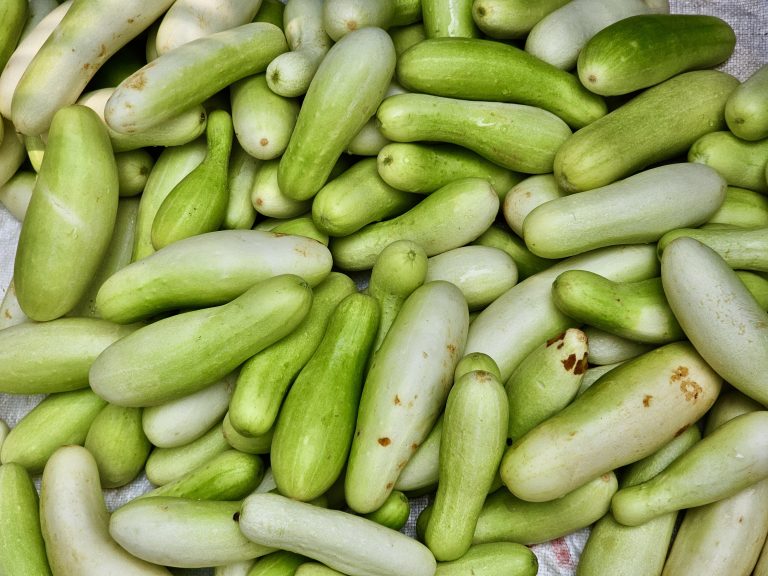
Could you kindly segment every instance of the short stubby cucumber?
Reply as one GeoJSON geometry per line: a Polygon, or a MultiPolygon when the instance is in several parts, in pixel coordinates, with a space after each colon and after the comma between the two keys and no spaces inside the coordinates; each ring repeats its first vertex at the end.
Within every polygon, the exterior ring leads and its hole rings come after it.
{"type": "Polygon", "coordinates": [[[436,38],[420,42],[402,54],[397,63],[397,77],[401,84],[411,91],[470,100],[508,102],[539,107],[557,115],[573,128],[580,128],[605,115],[608,109],[603,99],[587,90],[574,75],[559,69],[520,49],[505,43],[483,39],[436,38]],[[489,61],[495,62],[493,67],[483,66],[489,61]]]}
{"type": "Polygon", "coordinates": [[[768,85],[768,63],[757,70],[736,89],[726,103],[725,116],[728,127],[733,134],[740,138],[752,141],[768,138],[768,85]]]}
{"type": "Polygon", "coordinates": [[[394,95],[384,100],[376,113],[384,136],[396,142],[433,141],[451,143],[468,148],[494,163],[511,170],[534,174],[551,172],[557,150],[571,137],[571,130],[565,122],[555,114],[534,106],[513,103],[476,101],[414,93],[394,95]]]}
{"type": "Polygon", "coordinates": [[[741,187],[757,191],[764,194],[768,193],[768,184],[766,180],[765,167],[768,162],[768,138],[757,141],[747,141],[739,138],[727,130],[705,134],[693,143],[688,152],[688,161],[707,165],[717,170],[725,179],[729,185],[741,187]]]}
{"type": "Polygon", "coordinates": [[[428,256],[433,256],[468,243],[480,236],[493,222],[498,212],[499,202],[498,196],[486,179],[464,178],[450,183],[426,197],[408,211],[393,219],[371,224],[348,236],[334,238],[330,245],[335,266],[343,270],[363,270],[372,268],[378,256],[386,246],[397,240],[408,239],[420,245],[428,256]]]}
{"type": "Polygon", "coordinates": [[[523,239],[523,223],[528,214],[540,205],[551,200],[565,196],[567,194],[559,188],[553,174],[544,174],[527,177],[509,190],[504,198],[502,209],[505,221],[516,235],[523,239]]]}
{"type": "Polygon", "coordinates": [[[472,8],[473,18],[481,30],[490,37],[501,39],[508,39],[524,37],[536,23],[548,14],[566,4],[569,0],[474,0],[472,8]]]}

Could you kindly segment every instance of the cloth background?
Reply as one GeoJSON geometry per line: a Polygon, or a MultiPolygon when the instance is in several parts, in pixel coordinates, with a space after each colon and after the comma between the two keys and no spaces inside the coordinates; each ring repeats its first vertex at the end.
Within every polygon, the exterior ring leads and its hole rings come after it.
{"type": "MultiPolygon", "coordinates": [[[[764,64],[768,62],[768,2],[764,0],[670,0],[671,13],[694,13],[718,16],[729,23],[737,33],[737,43],[733,56],[719,68],[743,81],[764,64]]],[[[588,528],[548,543],[532,547],[540,562],[539,574],[543,576],[573,576],[580,553],[588,535],[588,528]]],[[[0,301],[5,293],[12,278],[13,264],[20,228],[20,224],[0,204],[0,301]]],[[[35,405],[42,399],[43,395],[27,396],[16,396],[0,393],[0,418],[12,427],[35,405]]],[[[126,487],[104,491],[108,507],[112,510],[152,487],[143,476],[126,487]]],[[[412,536],[415,532],[415,519],[418,512],[427,504],[425,497],[413,501],[411,518],[404,531],[412,536]]],[[[211,573],[204,571],[182,571],[178,573],[201,574],[211,573]]]]}

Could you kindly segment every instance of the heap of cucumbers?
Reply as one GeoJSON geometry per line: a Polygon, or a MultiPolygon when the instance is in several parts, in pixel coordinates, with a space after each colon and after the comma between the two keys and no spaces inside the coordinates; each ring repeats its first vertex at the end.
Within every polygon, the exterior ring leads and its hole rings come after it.
{"type": "Polygon", "coordinates": [[[731,24],[713,15],[671,14],[668,0],[228,0],[207,3],[191,0],[6,0],[0,8],[0,202],[22,223],[10,284],[0,305],[0,396],[46,395],[20,418],[0,412],[0,575],[168,575],[187,568],[241,576],[531,576],[548,572],[535,546],[591,527],[586,543],[567,569],[578,576],[768,575],[768,60],[741,80],[721,70],[738,42],[731,24]],[[137,497],[105,500],[105,488],[137,497]]]}

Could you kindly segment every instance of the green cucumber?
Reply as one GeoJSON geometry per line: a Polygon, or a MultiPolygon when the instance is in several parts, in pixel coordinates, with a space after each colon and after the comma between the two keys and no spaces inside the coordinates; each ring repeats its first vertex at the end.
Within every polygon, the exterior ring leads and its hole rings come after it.
{"type": "Polygon", "coordinates": [[[56,113],[49,132],[45,155],[20,235],[14,269],[14,279],[19,303],[26,314],[35,321],[53,320],[69,312],[83,296],[108,247],[115,221],[118,203],[118,174],[112,149],[103,124],[93,111],[83,106],[75,105],[63,108],[56,113]],[[88,163],[82,164],[83,157],[90,158],[88,163]]]}
{"type": "Polygon", "coordinates": [[[0,70],[3,70],[10,57],[15,50],[20,39],[27,19],[30,11],[29,3],[24,0],[13,0],[3,3],[0,13],[0,22],[2,22],[2,31],[0,34],[0,70]]]}
{"type": "Polygon", "coordinates": [[[263,434],[256,436],[246,436],[240,433],[232,426],[229,411],[224,417],[222,424],[222,431],[227,442],[233,449],[249,454],[269,454],[271,450],[271,446],[274,433],[274,426],[263,434]]]}
{"type": "Polygon", "coordinates": [[[325,183],[339,157],[353,137],[375,112],[388,88],[394,72],[395,54],[391,40],[384,30],[376,28],[364,28],[347,34],[329,50],[319,67],[305,96],[290,140],[280,162],[279,185],[286,195],[297,200],[304,200],[313,197],[325,183]]]}
{"type": "Polygon", "coordinates": [[[392,22],[392,26],[406,26],[418,23],[422,20],[422,6],[420,0],[394,0],[394,14],[392,22]]]}
{"type": "Polygon", "coordinates": [[[293,576],[300,565],[308,561],[308,558],[295,553],[283,550],[279,550],[268,555],[259,558],[246,576],[293,576]]]}
{"type": "Polygon", "coordinates": [[[382,506],[376,510],[365,515],[366,518],[389,528],[396,530],[402,529],[406,524],[409,518],[411,508],[409,500],[403,492],[394,489],[388,497],[382,506]]]}
{"type": "Polygon", "coordinates": [[[733,93],[726,103],[725,116],[728,127],[733,134],[742,139],[752,141],[768,138],[768,101],[766,95],[768,88],[768,65],[763,65],[751,74],[733,93]]]}
{"type": "Polygon", "coordinates": [[[312,200],[295,200],[286,196],[279,187],[278,178],[279,159],[271,159],[263,162],[255,176],[250,194],[250,201],[257,213],[270,218],[287,219],[299,217],[307,213],[311,209],[312,200]]]}
{"type": "Polygon", "coordinates": [[[122,197],[135,196],[139,194],[143,191],[149,173],[154,163],[154,158],[144,149],[134,150],[116,153],[115,157],[118,174],[119,194],[122,197]]]}
{"type": "Polygon", "coordinates": [[[394,17],[395,8],[394,3],[389,0],[327,0],[323,3],[322,14],[322,22],[324,30],[333,41],[337,42],[345,35],[352,31],[366,27],[377,27],[385,30],[389,28],[394,17]]]}
{"type": "Polygon", "coordinates": [[[378,327],[379,313],[376,300],[364,294],[354,293],[344,298],[335,308],[319,346],[297,377],[284,401],[277,419],[270,455],[272,469],[280,494],[299,500],[309,501],[325,493],[340,475],[346,462],[352,440],[367,359],[378,327]]]}
{"type": "Polygon", "coordinates": [[[439,457],[443,424],[443,415],[441,414],[429,433],[426,439],[422,442],[401,472],[395,484],[395,490],[411,492],[427,488],[432,489],[437,485],[439,474],[439,457]]]}
{"type": "Polygon", "coordinates": [[[544,174],[528,177],[511,188],[503,199],[502,210],[505,220],[514,233],[523,238],[523,224],[527,215],[540,205],[551,200],[563,197],[567,194],[558,187],[553,174],[544,174]]]}
{"type": "Polygon", "coordinates": [[[420,245],[429,257],[464,245],[475,239],[489,227],[495,218],[499,207],[499,197],[487,181],[479,178],[464,178],[450,183],[421,200],[417,205],[398,217],[381,222],[370,224],[350,235],[333,239],[330,248],[336,266],[343,270],[363,270],[372,268],[377,257],[386,246],[397,240],[408,239],[420,245]]]}
{"type": "Polygon", "coordinates": [[[274,233],[279,234],[296,235],[312,239],[325,246],[328,246],[330,240],[329,236],[320,230],[316,225],[312,217],[310,211],[306,213],[289,219],[279,219],[277,225],[271,229],[274,233]]]}
{"type": "Polygon", "coordinates": [[[214,232],[184,239],[122,269],[109,278],[98,291],[96,302],[97,310],[102,317],[121,323],[127,323],[173,309],[201,307],[225,303],[241,295],[256,283],[281,274],[295,274],[301,277],[311,286],[315,286],[327,276],[331,268],[331,255],[327,248],[317,242],[297,236],[250,230],[227,230],[214,232]]]}
{"type": "Polygon", "coordinates": [[[256,175],[262,163],[242,149],[237,141],[234,140],[232,154],[230,160],[228,178],[229,198],[226,213],[222,225],[223,229],[252,229],[256,219],[256,212],[251,200],[251,192],[256,175]]]}
{"type": "Polygon", "coordinates": [[[605,115],[608,110],[603,99],[589,92],[572,74],[559,69],[516,47],[497,41],[481,39],[435,38],[417,44],[402,54],[398,61],[396,73],[399,81],[405,88],[413,91],[460,99],[517,103],[542,108],[558,116],[574,129],[582,127],[605,115]],[[487,61],[495,62],[493,67],[482,66],[487,61]]]}
{"type": "Polygon", "coordinates": [[[406,50],[415,44],[426,39],[426,33],[424,29],[423,23],[420,21],[413,24],[390,28],[388,31],[391,37],[398,57],[406,50]]]}
{"type": "Polygon", "coordinates": [[[317,562],[307,562],[300,565],[296,571],[296,576],[345,576],[344,574],[321,563],[317,562]]]}
{"type": "Polygon", "coordinates": [[[496,376],[483,370],[475,370],[462,375],[455,382],[448,396],[445,411],[441,441],[438,487],[425,535],[425,542],[438,561],[449,561],[458,559],[469,550],[485,498],[496,475],[500,461],[505,449],[506,430],[508,422],[508,411],[504,387],[496,376]]]}
{"type": "Polygon", "coordinates": [[[640,342],[633,339],[625,338],[592,326],[586,325],[584,329],[590,344],[590,363],[597,366],[614,365],[639,356],[656,348],[659,345],[640,342]]]}
{"type": "Polygon", "coordinates": [[[707,165],[717,170],[730,185],[749,189],[768,194],[768,182],[766,181],[765,168],[768,163],[768,138],[757,141],[746,141],[739,138],[728,131],[719,131],[703,135],[692,144],[688,152],[688,161],[707,165]]]}
{"type": "Polygon", "coordinates": [[[707,133],[722,130],[725,126],[723,109],[727,99],[738,84],[738,80],[728,74],[715,70],[701,70],[680,74],[646,90],[625,104],[578,131],[557,152],[554,164],[554,172],[560,187],[569,192],[588,190],[614,182],[652,164],[684,154],[697,139],[707,133]],[[654,118],[654,123],[648,124],[648,118],[654,118]],[[683,109],[679,102],[687,102],[683,109]]]}
{"type": "Polygon", "coordinates": [[[473,19],[472,12],[472,0],[422,0],[422,17],[424,28],[427,38],[451,37],[472,38],[479,36],[480,32],[473,19]]]}
{"type": "Polygon", "coordinates": [[[768,310],[768,278],[760,274],[742,270],[737,270],[736,273],[739,278],[744,284],[762,309],[768,310]]]}
{"type": "Polygon", "coordinates": [[[600,30],[586,44],[579,54],[577,67],[579,79],[590,90],[598,94],[609,96],[625,94],[657,84],[683,72],[714,67],[728,59],[733,52],[736,42],[735,32],[727,22],[714,16],[699,14],[637,14],[620,20],[600,30]]]}
{"type": "Polygon", "coordinates": [[[501,463],[501,476],[510,491],[521,499],[537,502],[555,499],[615,468],[638,460],[652,453],[700,418],[711,407],[719,392],[723,380],[704,361],[688,342],[669,344],[651,351],[610,371],[560,412],[540,424],[508,449],[501,463]]]}
{"type": "Polygon", "coordinates": [[[23,222],[32,194],[37,176],[35,171],[20,170],[15,171],[14,175],[9,178],[6,183],[0,186],[0,202],[17,221],[23,222]]]}
{"type": "Polygon", "coordinates": [[[377,114],[383,135],[395,142],[434,141],[451,143],[468,148],[490,161],[508,169],[533,174],[551,172],[556,151],[572,134],[567,124],[555,114],[534,106],[501,102],[474,101],[415,93],[406,93],[388,97],[378,109],[377,114]]]}
{"type": "Polygon", "coordinates": [[[538,559],[531,549],[521,544],[509,542],[497,542],[495,543],[477,544],[473,546],[459,559],[448,562],[438,562],[435,576],[502,576],[510,574],[517,576],[535,576],[538,572],[538,559]]]}
{"type": "Polygon", "coordinates": [[[359,230],[368,224],[395,217],[414,207],[421,198],[416,195],[393,188],[379,176],[376,158],[366,158],[356,163],[341,175],[326,183],[318,192],[312,202],[312,217],[319,229],[330,236],[347,236],[359,230]]]}
{"type": "Polygon", "coordinates": [[[332,272],[313,290],[313,300],[307,316],[291,334],[255,355],[242,365],[230,404],[229,415],[233,427],[242,434],[252,436],[264,434],[273,427],[285,395],[292,382],[310,358],[321,341],[331,314],[340,301],[357,290],[352,278],[338,272],[332,272]]]}
{"type": "Polygon", "coordinates": [[[556,260],[548,260],[535,255],[527,247],[521,237],[514,233],[502,223],[495,222],[471,244],[499,248],[508,254],[514,261],[518,270],[518,280],[520,281],[544,270],[556,262],[556,260]]]}
{"type": "Polygon", "coordinates": [[[448,144],[389,143],[380,150],[377,157],[377,168],[380,176],[388,184],[396,189],[419,194],[429,194],[454,180],[467,177],[477,177],[487,179],[501,198],[513,186],[520,181],[521,176],[495,164],[468,149],[448,144]]]}
{"type": "Polygon", "coordinates": [[[312,297],[311,288],[300,278],[294,275],[281,275],[257,283],[242,295],[224,305],[186,312],[160,320],[142,328],[107,348],[90,367],[89,378],[92,389],[112,403],[127,406],[151,406],[190,394],[225,376],[250,357],[288,334],[297,326],[308,312],[312,297]]]}
{"type": "Polygon", "coordinates": [[[694,239],[715,251],[732,269],[753,270],[763,272],[768,272],[768,254],[766,250],[768,239],[768,226],[762,226],[754,228],[682,228],[670,231],[661,238],[656,246],[661,256],[669,245],[678,238],[682,237],[694,239]]]}
{"type": "Polygon", "coordinates": [[[443,407],[453,380],[453,370],[463,352],[468,325],[467,303],[458,288],[446,282],[437,281],[421,285],[407,298],[375,356],[367,375],[358,413],[357,426],[350,453],[345,481],[345,495],[349,507],[360,513],[370,512],[380,507],[392,490],[400,472],[419,445],[427,436],[443,407]]]}
{"type": "Polygon", "coordinates": [[[548,14],[566,4],[569,0],[474,0],[472,8],[473,17],[479,28],[487,35],[493,38],[507,39],[524,37],[531,29],[537,23],[548,14]]]}
{"type": "Polygon", "coordinates": [[[732,186],[728,186],[724,202],[715,214],[708,220],[707,224],[721,224],[746,228],[768,227],[768,197],[752,190],[732,186]]]}

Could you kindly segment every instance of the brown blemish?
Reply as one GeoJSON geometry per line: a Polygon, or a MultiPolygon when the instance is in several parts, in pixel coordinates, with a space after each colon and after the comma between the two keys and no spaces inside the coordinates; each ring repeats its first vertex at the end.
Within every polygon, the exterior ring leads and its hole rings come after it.
{"type": "Polygon", "coordinates": [[[383,165],[388,166],[392,164],[393,163],[393,159],[391,155],[387,155],[383,157],[381,161],[382,161],[383,165]]]}
{"type": "Polygon", "coordinates": [[[680,383],[680,389],[683,394],[688,401],[693,401],[697,400],[699,396],[702,392],[702,388],[699,384],[692,380],[685,380],[680,383]]]}
{"type": "Polygon", "coordinates": [[[4,316],[8,319],[12,319],[12,316],[8,309],[4,310],[4,316]]]}
{"type": "Polygon", "coordinates": [[[411,444],[411,450],[415,452],[418,449],[419,445],[419,444],[415,442],[411,444]]]}
{"type": "Polygon", "coordinates": [[[643,406],[645,407],[649,407],[650,405],[651,399],[654,397],[651,395],[645,395],[643,398],[643,406]]]}
{"type": "Polygon", "coordinates": [[[427,352],[426,351],[422,351],[422,354],[423,358],[427,359],[429,356],[427,352]]]}
{"type": "Polygon", "coordinates": [[[402,470],[406,465],[407,464],[407,460],[403,460],[398,463],[397,468],[398,470],[402,470]]]}
{"type": "Polygon", "coordinates": [[[266,138],[261,138],[259,142],[260,145],[262,146],[266,146],[269,144],[269,140],[266,138]]]}
{"type": "Polygon", "coordinates": [[[575,354],[570,354],[567,358],[561,361],[566,371],[570,371],[576,364],[577,363],[577,359],[575,354]]]}
{"type": "Polygon", "coordinates": [[[588,77],[588,81],[591,83],[593,83],[597,82],[597,78],[595,74],[590,74],[588,77]]]}
{"type": "Polygon", "coordinates": [[[391,444],[391,439],[387,437],[383,437],[378,439],[378,442],[380,445],[385,447],[391,444]]]}
{"type": "Polygon", "coordinates": [[[678,366],[673,373],[671,379],[673,382],[684,378],[688,376],[689,372],[688,368],[684,366],[678,366]]]}
{"type": "Polygon", "coordinates": [[[569,434],[570,437],[574,437],[577,433],[576,431],[571,431],[569,434]]]}
{"type": "Polygon", "coordinates": [[[126,80],[126,87],[137,90],[142,90],[146,84],[146,78],[143,71],[139,71],[130,77],[126,80]]]}
{"type": "Polygon", "coordinates": [[[127,21],[128,24],[133,24],[135,20],[133,19],[135,18],[128,18],[127,21]]]}
{"type": "Polygon", "coordinates": [[[738,523],[741,524],[742,524],[744,519],[743,516],[744,515],[740,515],[738,519],[738,523]]]}
{"type": "Polygon", "coordinates": [[[360,429],[359,431],[358,429],[355,433],[355,437],[359,437],[361,433],[360,429]]]}
{"type": "Polygon", "coordinates": [[[573,371],[574,375],[580,375],[585,373],[588,368],[588,355],[586,352],[577,363],[573,371]]]}
{"type": "Polygon", "coordinates": [[[601,476],[601,480],[604,482],[606,482],[610,481],[611,477],[611,475],[610,473],[606,473],[601,476]]]}
{"type": "Polygon", "coordinates": [[[689,427],[689,425],[686,425],[684,426],[675,432],[674,437],[678,437],[679,436],[686,431],[689,427]]]}
{"type": "Polygon", "coordinates": [[[348,20],[350,21],[347,21],[346,26],[349,31],[353,31],[357,29],[358,25],[356,21],[352,20],[348,20]]]}
{"type": "Polygon", "coordinates": [[[564,332],[546,341],[546,346],[544,347],[548,347],[557,342],[560,341],[564,340],[565,334],[564,332]]]}
{"type": "Polygon", "coordinates": [[[480,382],[487,382],[492,380],[493,378],[492,374],[484,370],[477,370],[476,373],[476,380],[480,382]]]}
{"type": "Polygon", "coordinates": [[[385,488],[388,490],[392,489],[394,487],[394,483],[392,482],[388,482],[385,488]]]}
{"type": "Polygon", "coordinates": [[[108,52],[107,48],[105,44],[100,44],[100,49],[98,54],[98,58],[103,58],[107,56],[108,52]]]}
{"type": "Polygon", "coordinates": [[[394,404],[399,406],[400,405],[402,404],[401,399],[398,397],[400,396],[396,394],[394,398],[394,404]]]}
{"type": "Polygon", "coordinates": [[[455,356],[457,352],[457,347],[453,344],[451,343],[446,346],[448,351],[451,356],[455,356]]]}

